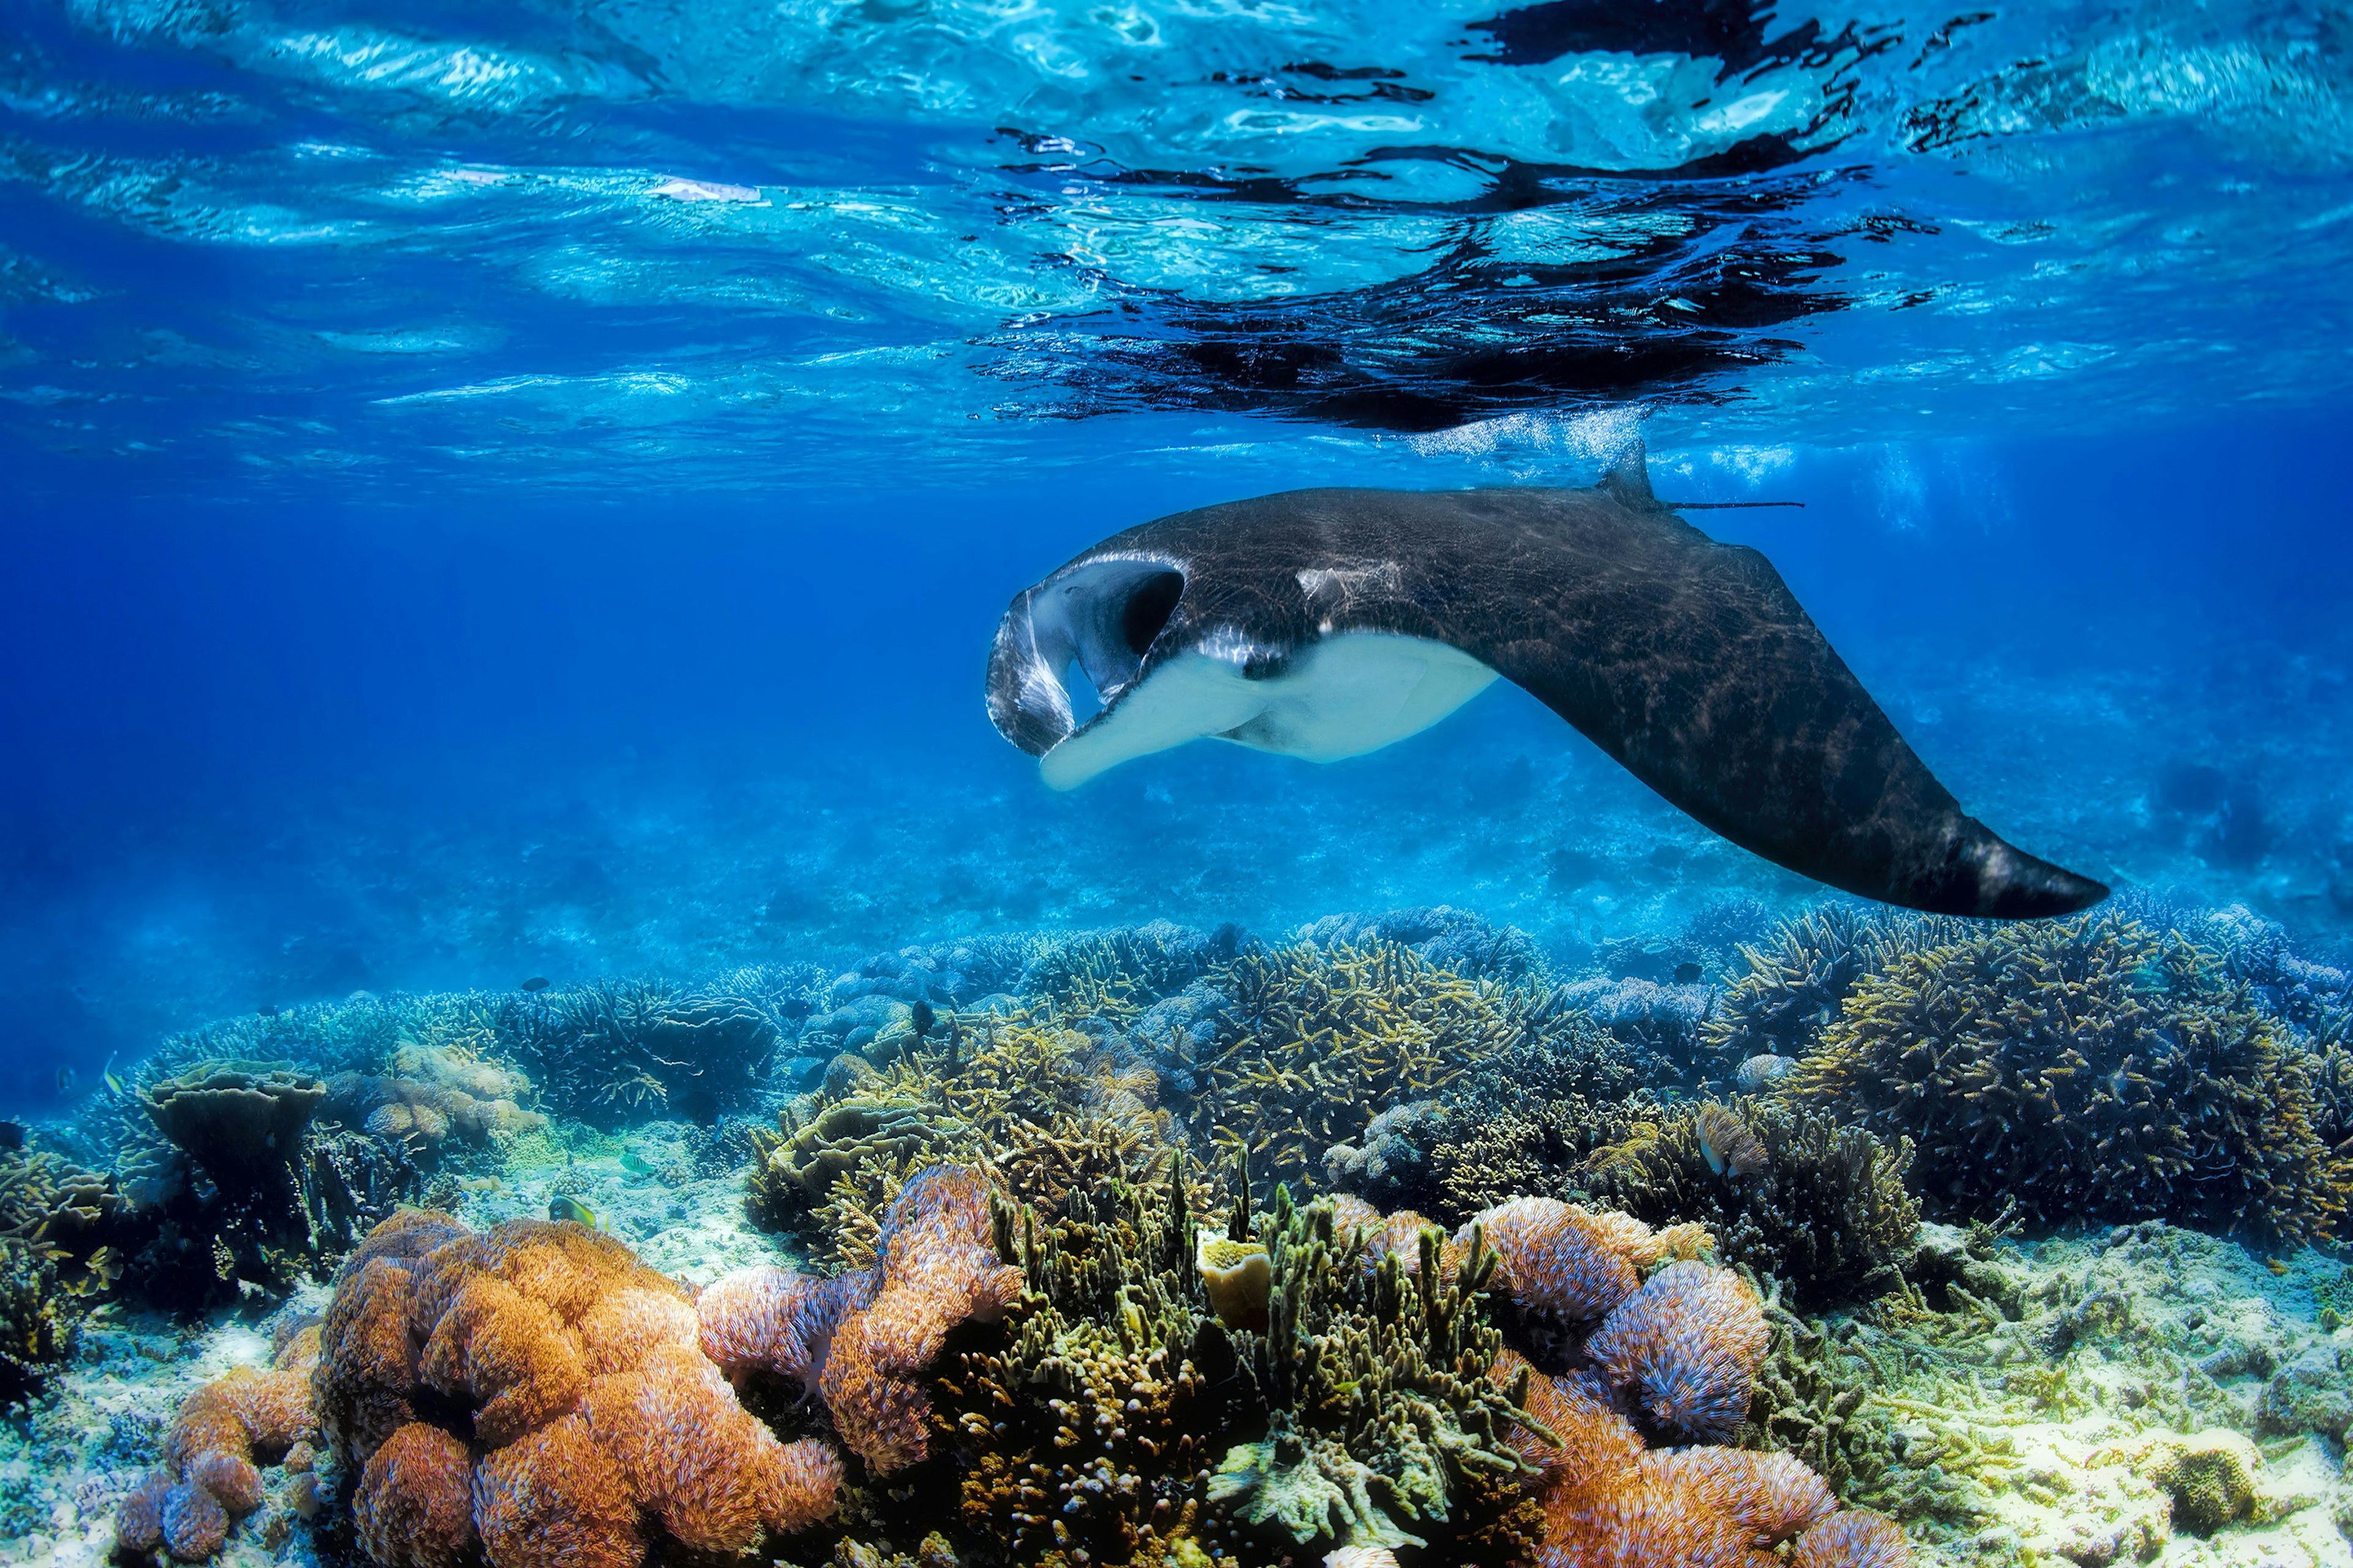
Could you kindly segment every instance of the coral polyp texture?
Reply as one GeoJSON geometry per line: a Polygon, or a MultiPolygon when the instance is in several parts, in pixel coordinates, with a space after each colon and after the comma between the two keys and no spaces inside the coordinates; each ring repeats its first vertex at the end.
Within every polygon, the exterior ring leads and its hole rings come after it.
{"type": "Polygon", "coordinates": [[[2325,1144],[2315,1131],[2316,1106],[2302,1057],[2215,957],[2183,938],[2111,915],[2029,923],[1903,954],[1854,988],[1816,1051],[1785,1080],[1780,1092],[1916,1145],[1911,1176],[1934,1213],[1962,1217],[2014,1214],[2030,1221],[2161,1219],[2288,1242],[2333,1235],[2353,1181],[2353,1161],[2325,1144]]]}
{"type": "Polygon", "coordinates": [[[786,1446],[739,1404],[720,1368],[701,1351],[699,1321],[688,1291],[638,1262],[623,1244],[576,1225],[514,1220],[476,1235],[441,1215],[411,1211],[375,1231],[340,1273],[323,1327],[316,1384],[322,1432],[341,1463],[359,1475],[352,1504],[362,1547],[382,1567],[446,1568],[478,1546],[492,1568],[629,1567],[662,1539],[696,1552],[735,1555],[831,1514],[841,1473],[838,1458],[814,1439],[786,1446]]]}
{"type": "Polygon", "coordinates": [[[1689,1438],[1719,1441],[1731,1436],[1747,1412],[1754,1377],[1770,1337],[1762,1307],[1753,1289],[1730,1270],[1693,1261],[1677,1261],[1663,1268],[1641,1289],[1610,1309],[1585,1348],[1615,1384],[1636,1392],[1644,1408],[1666,1430],[1689,1438]]]}
{"type": "Polygon", "coordinates": [[[1021,1295],[1021,1272],[998,1258],[986,1180],[976,1168],[943,1165],[927,1168],[904,1186],[882,1221],[872,1298],[849,1312],[832,1332],[818,1385],[843,1441],[880,1475],[904,1468],[926,1457],[930,1400],[922,1381],[952,1330],[968,1321],[996,1322],[1021,1295]]]}
{"type": "Polygon", "coordinates": [[[266,1496],[262,1467],[275,1464],[318,1436],[311,1397],[311,1370],[320,1356],[321,1332],[312,1325],[290,1336],[268,1368],[240,1367],[208,1384],[181,1405],[165,1436],[164,1464],[120,1506],[115,1534],[120,1554],[151,1558],[160,1550],[181,1563],[201,1562],[221,1551],[233,1522],[260,1508],[266,1496]]]}

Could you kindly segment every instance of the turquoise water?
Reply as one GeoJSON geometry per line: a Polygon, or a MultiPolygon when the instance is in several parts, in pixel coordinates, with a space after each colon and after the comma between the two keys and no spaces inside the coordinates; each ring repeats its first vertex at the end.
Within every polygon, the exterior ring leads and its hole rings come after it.
{"type": "Polygon", "coordinates": [[[981,710],[981,663],[1008,598],[1090,542],[1175,509],[1305,485],[1586,484],[1639,431],[1669,500],[1804,501],[1804,508],[1693,513],[1715,535],[1759,545],[1938,776],[2010,839],[2116,885],[2252,908],[2314,958],[2344,958],[2353,900],[2344,447],[2353,205],[2342,7],[2162,4],[1920,12],[1712,4],[279,5],[0,4],[0,1099],[39,1112],[174,1027],[347,994],[855,959],[965,933],[1172,921],[1272,932],[1333,913],[1448,903],[1525,930],[1559,973],[1636,972],[1696,921],[1759,920],[1820,895],[1672,812],[1527,697],[1504,686],[1397,748],[1326,768],[1203,743],[1052,795],[981,710]]]}

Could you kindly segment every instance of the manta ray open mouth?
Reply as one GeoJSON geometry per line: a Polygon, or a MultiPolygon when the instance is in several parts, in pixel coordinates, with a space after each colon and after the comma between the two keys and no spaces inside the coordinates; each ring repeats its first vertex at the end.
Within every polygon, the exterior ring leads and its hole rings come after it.
{"type": "Polygon", "coordinates": [[[1073,662],[1086,674],[1103,705],[1086,722],[1100,722],[1136,682],[1154,644],[1176,613],[1187,582],[1184,572],[1166,559],[1137,556],[1098,558],[1024,593],[1007,612],[991,651],[987,687],[989,713],[999,731],[1027,752],[1041,757],[1081,728],[1065,677],[1073,662]]]}

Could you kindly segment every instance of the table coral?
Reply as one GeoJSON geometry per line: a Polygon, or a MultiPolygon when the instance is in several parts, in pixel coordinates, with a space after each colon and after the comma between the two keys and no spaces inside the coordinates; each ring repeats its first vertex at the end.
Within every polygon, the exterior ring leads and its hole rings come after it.
{"type": "Polygon", "coordinates": [[[841,1474],[839,1460],[812,1439],[785,1446],[738,1404],[720,1369],[700,1349],[701,1324],[687,1291],[638,1262],[623,1244],[575,1225],[514,1220],[477,1235],[444,1216],[412,1212],[379,1227],[341,1271],[323,1326],[315,1385],[323,1432],[340,1462],[360,1477],[352,1502],[362,1544],[380,1568],[448,1568],[477,1540],[491,1568],[632,1568],[662,1539],[693,1552],[731,1555],[830,1515],[841,1474]]]}
{"type": "Polygon", "coordinates": [[[2030,1221],[2161,1219],[2294,1242],[2332,1235],[2353,1182],[2353,1157],[2333,1152],[2314,1133],[2315,1101],[2297,1053],[2211,957],[2183,940],[2116,917],[2094,915],[2065,921],[2024,923],[1903,955],[1853,990],[1819,1050],[1785,1080],[1782,1093],[1859,1120],[1885,1137],[1910,1136],[1920,1150],[1912,1174],[1923,1196],[1946,1215],[1992,1215],[2011,1203],[2030,1221]]]}

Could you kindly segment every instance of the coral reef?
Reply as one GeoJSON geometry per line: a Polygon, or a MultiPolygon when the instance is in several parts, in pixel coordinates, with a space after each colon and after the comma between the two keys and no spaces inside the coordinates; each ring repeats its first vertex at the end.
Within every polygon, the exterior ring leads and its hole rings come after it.
{"type": "Polygon", "coordinates": [[[1380,943],[1408,947],[1432,967],[1465,977],[1514,984],[1539,977],[1546,968],[1535,942],[1525,932],[1510,926],[1499,927],[1471,911],[1442,905],[1388,911],[1377,916],[1345,914],[1324,917],[1300,929],[1298,939],[1320,947],[1362,948],[1380,943]]]}
{"type": "Polygon", "coordinates": [[[145,1089],[142,1102],[158,1130],[233,1202],[261,1195],[291,1205],[297,1202],[298,1165],[305,1131],[327,1091],[318,1080],[297,1071],[290,1062],[208,1061],[145,1089]]]}
{"type": "Polygon", "coordinates": [[[343,1268],[325,1319],[314,1385],[322,1431],[341,1464],[360,1476],[352,1503],[362,1546],[382,1568],[459,1562],[477,1542],[491,1568],[637,1564],[662,1539],[691,1552],[734,1555],[832,1513],[840,1464],[820,1442],[781,1443],[737,1402],[720,1369],[700,1350],[700,1323],[687,1291],[639,1264],[622,1244],[575,1225],[514,1220],[477,1235],[439,1215],[411,1210],[379,1226],[343,1268]]]}
{"type": "Polygon", "coordinates": [[[1537,994],[1439,969],[1411,949],[1388,943],[1361,947],[1337,942],[1246,952],[1231,967],[1233,1007],[1214,1055],[1201,1063],[1202,1083],[1190,1119],[1220,1146],[1247,1152],[1254,1173],[1267,1181],[1307,1183],[1321,1175],[1324,1152],[1361,1134],[1370,1108],[1437,1095],[1475,1062],[1529,1037],[1541,1019],[1537,994]]]}
{"type": "Polygon", "coordinates": [[[2124,1447],[2093,1455],[2091,1463],[2123,1462],[2164,1491],[2170,1501],[2171,1521],[2178,1528],[2204,1536],[2253,1513],[2258,1498],[2257,1476],[2263,1460],[2253,1443],[2242,1434],[2225,1430],[2210,1430],[2192,1434],[2150,1433],[2124,1447]]]}
{"type": "Polygon", "coordinates": [[[995,1322],[1019,1296],[1020,1271],[998,1259],[985,1177],[972,1167],[936,1165],[916,1174],[894,1199],[881,1226],[872,1297],[852,1309],[832,1332],[818,1385],[843,1441],[879,1475],[919,1462],[928,1452],[929,1398],[922,1382],[952,1330],[965,1321],[995,1322]]]}
{"type": "Polygon", "coordinates": [[[2310,1082],[2272,1021],[2188,942],[2112,916],[2024,924],[1902,955],[1855,988],[1819,1048],[1786,1080],[1781,1092],[1918,1145],[1912,1176],[1924,1200],[1941,1215],[1994,1216],[2010,1205],[2030,1221],[2163,1219],[2290,1241],[2333,1232],[2353,1167],[2316,1138],[2310,1082]]]}
{"type": "Polygon", "coordinates": [[[666,983],[610,981],[522,994],[503,1001],[495,1018],[499,1039],[539,1087],[545,1106],[596,1127],[613,1128],[670,1114],[707,1124],[725,1111],[754,1103],[767,1087],[769,1069],[786,1036],[786,1020],[806,975],[755,970],[740,971],[706,988],[681,988],[666,983]]]}
{"type": "Polygon", "coordinates": [[[1793,1305],[1804,1310],[1865,1298],[1893,1284],[1893,1268],[1910,1253],[1920,1218],[1905,1180],[1914,1154],[1908,1140],[1889,1142],[1800,1103],[1744,1102],[1693,1106],[1638,1128],[1632,1137],[1593,1154],[1587,1180],[1593,1194],[1647,1222],[1696,1221],[1714,1236],[1722,1259],[1782,1282],[1793,1305]]]}
{"type": "Polygon", "coordinates": [[[1733,982],[1701,1030],[1701,1043],[1722,1063],[1736,1064],[1762,1055],[1800,1059],[1812,1051],[1856,984],[1903,953],[1970,936],[1967,924],[1948,918],[1923,917],[1873,905],[1842,901],[1821,905],[1781,924],[1767,945],[1740,945],[1747,971],[1733,982]]]}
{"type": "Polygon", "coordinates": [[[45,1391],[57,1366],[70,1352],[80,1321],[82,1303],[61,1284],[57,1263],[34,1245],[11,1237],[0,1237],[0,1411],[14,1408],[45,1391]]]}
{"type": "Polygon", "coordinates": [[[328,1079],[322,1114],[402,1146],[427,1164],[437,1161],[443,1144],[453,1137],[478,1149],[488,1144],[493,1134],[523,1132],[545,1127],[545,1118],[523,1107],[533,1087],[522,1074],[453,1047],[403,1044],[394,1054],[385,1075],[341,1072],[328,1079]]]}
{"type": "Polygon", "coordinates": [[[1667,1264],[1636,1292],[1611,1307],[1585,1348],[1615,1384],[1636,1391],[1649,1414],[1672,1433],[1704,1442],[1729,1438],[1747,1412],[1756,1372],[1770,1338],[1756,1291],[1732,1271],[1686,1260],[1667,1264]]]}
{"type": "Polygon", "coordinates": [[[221,1551],[233,1522],[261,1506],[265,1489],[260,1467],[284,1460],[299,1447],[305,1451],[317,1435],[311,1395],[311,1371],[320,1355],[321,1331],[312,1324],[292,1334],[279,1350],[269,1370],[241,1366],[198,1390],[175,1414],[164,1444],[164,1464],[122,1503],[117,1516],[117,1550],[124,1555],[153,1557],[160,1548],[182,1563],[206,1560],[221,1551]]]}

